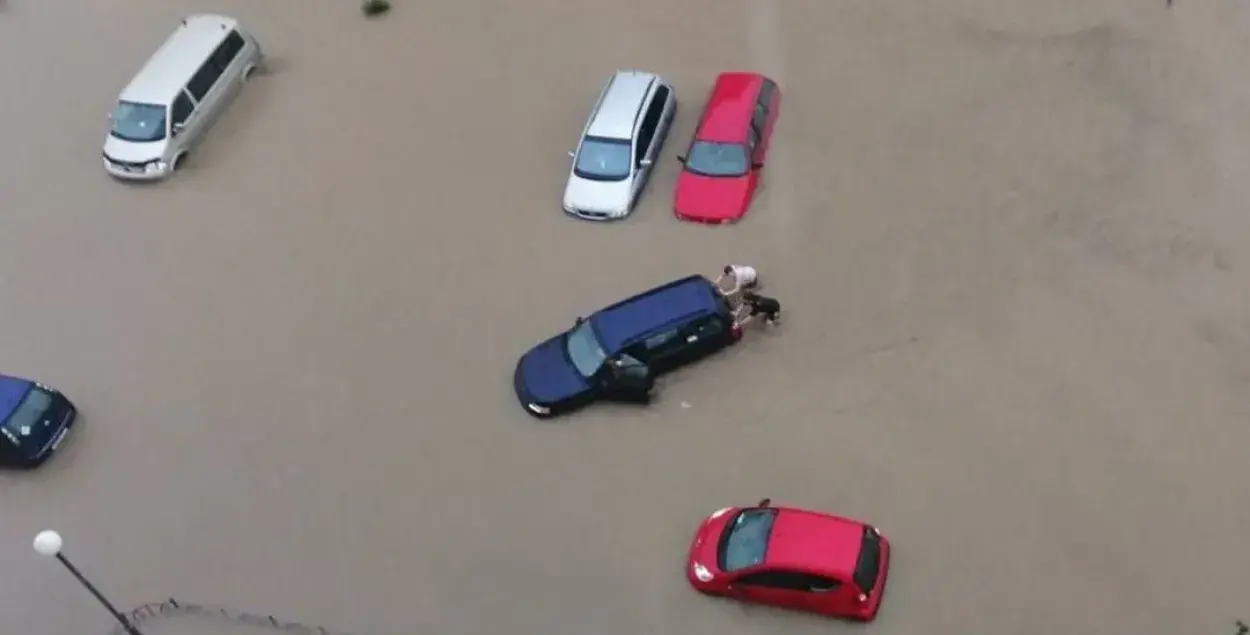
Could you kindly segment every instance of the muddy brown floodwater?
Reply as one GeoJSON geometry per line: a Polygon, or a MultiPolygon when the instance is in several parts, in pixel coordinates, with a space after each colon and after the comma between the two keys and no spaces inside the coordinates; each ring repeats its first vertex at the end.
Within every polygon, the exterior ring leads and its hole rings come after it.
{"type": "MultiPolygon", "coordinates": [[[[385,20],[363,21],[353,1],[6,1],[0,10],[3,152],[0,169],[0,338],[4,371],[56,384],[80,404],[83,424],[62,455],[38,473],[0,476],[0,611],[9,632],[27,635],[104,635],[112,623],[68,575],[30,550],[37,529],[60,529],[69,555],[121,606],[175,597],[316,623],[358,635],[851,633],[1224,635],[1250,613],[1250,497],[1246,445],[1250,440],[1250,82],[1250,5],[1231,0],[1166,4],[1125,0],[642,0],[398,2],[385,20]],[[632,220],[607,226],[565,219],[558,206],[569,150],[602,83],[617,66],[656,69],[676,84],[682,106],[666,155],[684,147],[716,71],[749,67],[775,76],[786,95],[762,194],[742,225],[714,229],[677,223],[669,213],[677,164],[665,160],[632,220]],[[518,354],[581,314],[651,285],[733,260],[754,263],[789,312],[785,325],[663,382],[661,401],[647,410],[604,406],[558,422],[533,422],[511,395],[510,374],[518,354]],[[686,587],[683,558],[696,523],[712,509],[762,498],[861,517],[882,526],[898,547],[883,613],[868,627],[703,599],[686,587]],[[177,178],[150,188],[110,182],[98,162],[106,115],[119,89],[186,12],[229,12],[251,25],[274,60],[274,73],[251,85],[177,178]]],[[[156,635],[202,635],[205,622],[172,619],[145,626],[156,635]]]]}

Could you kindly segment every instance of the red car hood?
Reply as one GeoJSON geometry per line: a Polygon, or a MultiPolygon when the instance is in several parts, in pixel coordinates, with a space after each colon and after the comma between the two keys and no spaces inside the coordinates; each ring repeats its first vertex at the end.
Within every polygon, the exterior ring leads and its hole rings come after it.
{"type": "Polygon", "coordinates": [[[749,202],[751,178],[750,174],[739,177],[707,177],[685,170],[679,177],[676,190],[674,209],[677,216],[685,220],[713,223],[731,222],[741,219],[745,213],[749,202]]]}

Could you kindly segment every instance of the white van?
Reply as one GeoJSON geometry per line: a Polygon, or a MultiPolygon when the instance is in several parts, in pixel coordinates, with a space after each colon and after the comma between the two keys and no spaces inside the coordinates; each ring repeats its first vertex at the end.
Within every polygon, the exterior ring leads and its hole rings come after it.
{"type": "Polygon", "coordinates": [[[153,180],[163,178],[178,168],[189,152],[231,102],[239,89],[264,63],[262,51],[255,39],[231,17],[203,14],[187,17],[145,64],[120,94],[118,104],[110,117],[111,125],[103,147],[103,165],[109,174],[127,180],[153,180]]]}

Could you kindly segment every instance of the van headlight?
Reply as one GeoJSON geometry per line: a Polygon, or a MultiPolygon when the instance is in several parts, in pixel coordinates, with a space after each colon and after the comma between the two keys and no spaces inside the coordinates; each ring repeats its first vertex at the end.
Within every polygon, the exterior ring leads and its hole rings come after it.
{"type": "Polygon", "coordinates": [[[532,412],[539,415],[546,415],[550,414],[551,410],[549,407],[542,406],[534,403],[527,404],[527,408],[532,412]]]}
{"type": "Polygon", "coordinates": [[[157,174],[165,172],[167,168],[167,164],[163,161],[159,160],[157,161],[149,162],[145,167],[145,172],[152,174],[157,174]]]}
{"type": "Polygon", "coordinates": [[[692,565],[692,573],[700,582],[709,582],[713,580],[714,574],[702,564],[696,563],[692,565]]]}

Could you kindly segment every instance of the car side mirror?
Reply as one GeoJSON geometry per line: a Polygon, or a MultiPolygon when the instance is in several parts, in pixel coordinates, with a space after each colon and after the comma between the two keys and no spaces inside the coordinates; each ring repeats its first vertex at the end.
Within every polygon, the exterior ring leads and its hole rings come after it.
{"type": "Polygon", "coordinates": [[[569,152],[568,150],[568,155],[570,158],[574,158],[575,156],[575,152],[574,150],[570,150],[569,152]]]}
{"type": "Polygon", "coordinates": [[[652,167],[652,160],[648,158],[643,158],[645,159],[640,160],[639,165],[644,168],[652,167]]]}
{"type": "Polygon", "coordinates": [[[172,133],[175,135],[182,133],[185,129],[186,125],[185,122],[180,122],[178,123],[174,123],[172,127],[172,133]]]}
{"type": "Polygon", "coordinates": [[[677,155],[677,159],[679,163],[685,164],[687,159],[688,158],[684,155],[677,155]]]}
{"type": "Polygon", "coordinates": [[[768,508],[771,503],[771,498],[765,498],[761,499],[757,505],[757,507],[764,508],[768,508]]]}
{"type": "Polygon", "coordinates": [[[760,162],[752,162],[751,166],[753,170],[759,170],[763,168],[764,167],[764,163],[760,162]]]}

